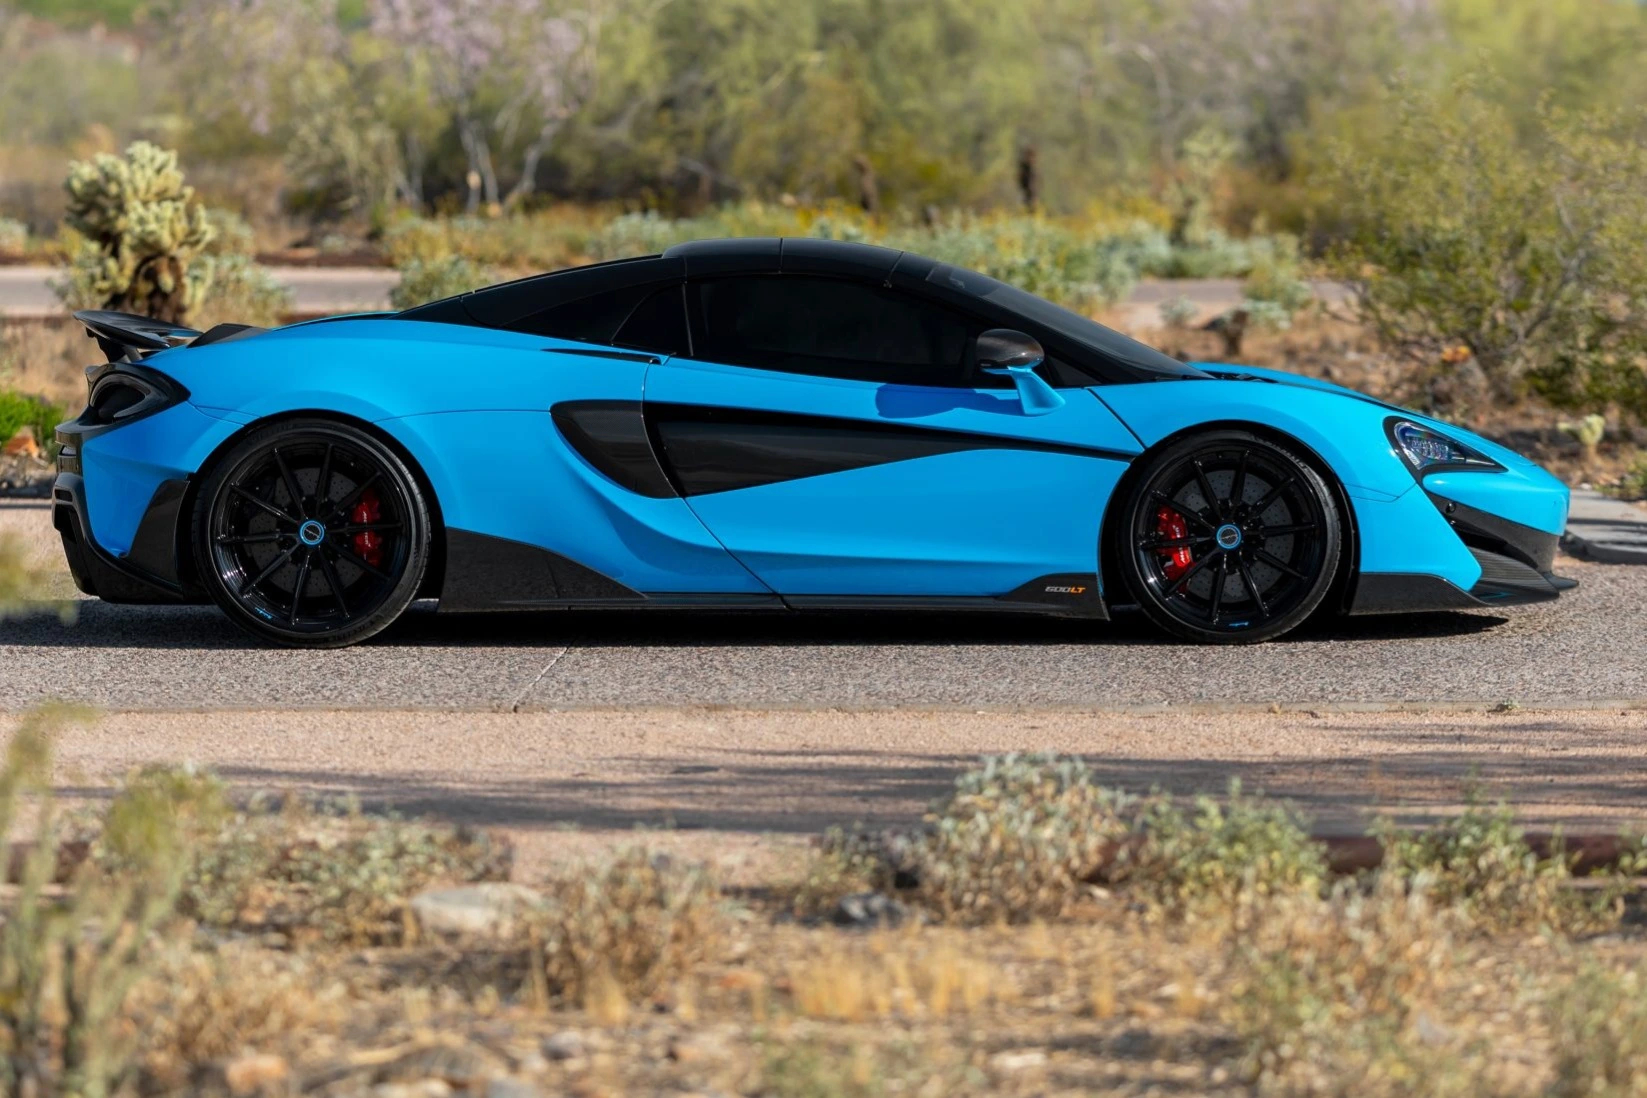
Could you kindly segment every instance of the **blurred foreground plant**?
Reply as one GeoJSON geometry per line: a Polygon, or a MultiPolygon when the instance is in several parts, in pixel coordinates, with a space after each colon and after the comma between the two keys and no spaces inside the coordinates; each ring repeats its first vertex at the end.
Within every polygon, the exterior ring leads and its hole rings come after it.
{"type": "Polygon", "coordinates": [[[144,834],[120,869],[111,871],[91,860],[82,863],[65,886],[57,886],[60,830],[49,783],[50,735],[65,722],[86,719],[83,711],[48,706],[28,714],[13,734],[0,777],[0,833],[10,837],[22,797],[36,801],[32,833],[0,931],[0,1094],[13,1097],[71,1095],[100,1098],[118,1090],[132,1068],[137,1036],[120,1016],[128,994],[153,963],[153,940],[172,914],[189,855],[187,841],[164,813],[131,815],[111,823],[110,840],[125,841],[134,827],[144,834]]]}

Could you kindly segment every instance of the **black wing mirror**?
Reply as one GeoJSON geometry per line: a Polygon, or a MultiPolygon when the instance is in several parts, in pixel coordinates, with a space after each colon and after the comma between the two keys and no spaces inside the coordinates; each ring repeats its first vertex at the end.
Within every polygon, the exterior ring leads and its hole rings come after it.
{"type": "Polygon", "coordinates": [[[1045,359],[1044,350],[1038,341],[1025,333],[1014,330],[997,328],[985,331],[978,336],[975,347],[975,360],[984,373],[1011,378],[1017,390],[1025,415],[1039,415],[1051,412],[1064,405],[1064,398],[1034,371],[1045,359]]]}

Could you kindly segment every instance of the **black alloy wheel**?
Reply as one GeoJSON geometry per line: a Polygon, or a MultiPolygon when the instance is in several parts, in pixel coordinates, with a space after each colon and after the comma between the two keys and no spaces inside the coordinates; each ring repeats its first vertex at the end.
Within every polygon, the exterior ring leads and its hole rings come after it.
{"type": "Polygon", "coordinates": [[[300,420],[276,424],[249,434],[212,469],[198,496],[193,525],[198,574],[216,601],[234,621],[263,638],[296,647],[330,648],[354,644],[381,631],[398,618],[415,596],[427,567],[432,532],[429,511],[410,470],[394,451],[365,430],[324,420],[300,420]]]}
{"type": "Polygon", "coordinates": [[[1342,522],[1325,481],[1312,465],[1275,443],[1242,431],[1217,431],[1179,441],[1148,459],[1128,502],[1117,555],[1128,583],[1144,612],[1154,623],[1177,636],[1202,643],[1241,643],[1272,639],[1298,626],[1316,610],[1332,584],[1343,546],[1342,522]]]}

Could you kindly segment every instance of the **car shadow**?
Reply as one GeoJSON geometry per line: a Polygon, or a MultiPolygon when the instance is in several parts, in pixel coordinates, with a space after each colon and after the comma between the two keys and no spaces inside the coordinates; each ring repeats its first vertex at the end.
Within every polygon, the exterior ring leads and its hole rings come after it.
{"type": "MultiPolygon", "coordinates": [[[[417,604],[398,624],[367,643],[370,647],[407,648],[432,647],[520,648],[550,645],[588,647],[853,647],[902,645],[926,647],[1055,645],[1172,647],[1177,643],[1155,630],[1140,614],[1123,612],[1110,622],[966,611],[757,611],[737,613],[673,610],[551,611],[472,615],[439,615],[430,604],[417,604]]],[[[128,607],[81,599],[71,620],[49,611],[0,621],[0,647],[233,650],[270,647],[240,630],[214,608],[203,606],[128,607]]],[[[1314,620],[1276,643],[1297,644],[1463,637],[1488,633],[1508,619],[1483,612],[1445,612],[1429,614],[1314,620]]]]}

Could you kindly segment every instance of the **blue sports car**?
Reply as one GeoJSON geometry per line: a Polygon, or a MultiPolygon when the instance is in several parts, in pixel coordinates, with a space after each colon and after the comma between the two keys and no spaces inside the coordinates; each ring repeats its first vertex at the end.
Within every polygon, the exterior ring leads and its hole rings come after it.
{"type": "Polygon", "coordinates": [[[1573,584],[1551,572],[1569,490],[1531,462],[1481,437],[1324,382],[1248,367],[1184,364],[1091,321],[991,278],[901,251],[810,239],[744,239],[690,243],[653,256],[577,268],[503,284],[396,313],[338,317],[268,330],[226,324],[202,333],[111,312],[77,314],[109,360],[88,370],[89,405],[62,427],[54,519],[79,588],[106,601],[213,603],[267,641],[312,648],[351,645],[385,629],[418,597],[455,612],[587,607],[995,609],[1103,619],[1133,606],[1166,632],[1200,643],[1274,639],[1316,614],[1370,614],[1495,606],[1552,599],[1573,584]]]}

